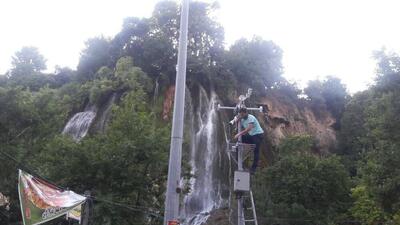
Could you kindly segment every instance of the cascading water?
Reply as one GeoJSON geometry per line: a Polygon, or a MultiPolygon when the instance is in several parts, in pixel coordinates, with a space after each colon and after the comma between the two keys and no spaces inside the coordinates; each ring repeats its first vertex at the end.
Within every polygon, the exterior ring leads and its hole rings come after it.
{"type": "Polygon", "coordinates": [[[227,180],[229,168],[226,163],[220,163],[226,160],[225,154],[221,154],[225,149],[226,142],[224,130],[220,129],[221,125],[216,107],[217,97],[215,93],[211,93],[211,98],[208,97],[206,91],[200,87],[197,107],[192,114],[193,118],[189,121],[193,123],[191,127],[191,145],[190,162],[193,176],[189,182],[191,191],[184,199],[184,209],[183,216],[185,220],[184,224],[189,225],[200,225],[205,223],[209,217],[211,212],[216,209],[221,208],[227,199],[225,192],[229,191],[229,185],[227,180]]]}
{"type": "Polygon", "coordinates": [[[97,111],[97,113],[95,121],[93,121],[93,127],[96,132],[100,133],[104,133],[106,129],[109,122],[112,108],[117,98],[117,93],[113,93],[108,99],[106,103],[99,107],[99,108],[97,111]]]}
{"type": "Polygon", "coordinates": [[[155,85],[153,97],[153,103],[155,103],[159,94],[159,85],[160,87],[159,82],[159,77],[157,77],[155,81],[155,85]]]}
{"type": "Polygon", "coordinates": [[[94,108],[90,108],[82,112],[76,113],[68,122],[64,128],[62,133],[65,134],[69,135],[76,141],[78,141],[85,137],[93,121],[96,116],[96,112],[94,108]]]}

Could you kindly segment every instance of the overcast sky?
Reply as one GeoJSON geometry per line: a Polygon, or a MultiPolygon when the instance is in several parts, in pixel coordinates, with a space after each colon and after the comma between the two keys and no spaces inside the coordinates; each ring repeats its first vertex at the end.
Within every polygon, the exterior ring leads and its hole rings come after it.
{"type": "MultiPolygon", "coordinates": [[[[378,50],[383,46],[390,50],[400,51],[400,33],[398,26],[400,19],[399,7],[400,1],[392,0],[232,0],[218,0],[221,7],[217,14],[218,21],[225,27],[227,47],[241,37],[250,38],[257,35],[277,43],[284,51],[283,62],[285,69],[285,77],[304,85],[307,80],[333,75],[340,77],[352,93],[365,89],[374,77],[375,63],[371,56],[374,50],[378,50]]],[[[54,65],[67,66],[75,69],[79,59],[79,54],[88,38],[101,35],[112,37],[120,30],[123,18],[131,16],[146,17],[150,16],[153,8],[158,0],[0,0],[0,74],[10,69],[11,56],[23,46],[36,46],[47,59],[48,71],[54,71],[54,65]]]]}

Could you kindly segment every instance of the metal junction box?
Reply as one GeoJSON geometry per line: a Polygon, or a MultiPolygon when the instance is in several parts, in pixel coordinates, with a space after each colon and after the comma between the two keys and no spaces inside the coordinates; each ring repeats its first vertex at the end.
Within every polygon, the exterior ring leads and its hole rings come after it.
{"type": "Polygon", "coordinates": [[[234,191],[250,191],[250,173],[245,171],[235,171],[234,176],[234,191]]]}

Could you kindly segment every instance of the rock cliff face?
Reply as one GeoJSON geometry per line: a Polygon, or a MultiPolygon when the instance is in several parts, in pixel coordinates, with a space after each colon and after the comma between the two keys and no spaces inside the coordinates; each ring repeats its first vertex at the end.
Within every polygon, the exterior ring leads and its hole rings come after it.
{"type": "Polygon", "coordinates": [[[266,131],[267,139],[272,146],[277,146],[286,137],[294,135],[310,135],[315,138],[315,146],[317,151],[322,154],[328,153],[336,144],[336,136],[335,131],[332,127],[336,121],[326,109],[318,109],[317,113],[311,109],[305,101],[299,100],[296,102],[293,100],[289,100],[284,96],[276,94],[259,99],[258,104],[264,106],[266,112],[262,115],[258,115],[259,119],[266,131]]]}
{"type": "Polygon", "coordinates": [[[173,109],[173,105],[175,89],[175,86],[171,86],[167,88],[164,95],[163,110],[162,116],[163,120],[168,120],[170,116],[173,109]]]}
{"type": "MultiPolygon", "coordinates": [[[[328,111],[322,108],[317,110],[317,112],[310,107],[305,100],[298,99],[296,100],[289,99],[285,96],[279,93],[275,93],[255,100],[256,104],[264,107],[264,114],[255,113],[264,129],[266,130],[266,144],[270,147],[278,146],[281,141],[286,137],[297,135],[310,135],[315,138],[315,146],[317,151],[321,154],[327,154],[336,144],[336,135],[335,131],[332,127],[336,121],[328,111]]],[[[168,120],[172,110],[175,88],[172,86],[165,91],[163,110],[163,119],[168,120]]],[[[264,151],[264,154],[269,155],[270,153],[264,151]]]]}

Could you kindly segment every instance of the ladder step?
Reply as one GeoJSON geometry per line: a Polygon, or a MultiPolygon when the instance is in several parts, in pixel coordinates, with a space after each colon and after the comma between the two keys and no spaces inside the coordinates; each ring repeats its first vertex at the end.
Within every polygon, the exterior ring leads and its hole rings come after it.
{"type": "Polygon", "coordinates": [[[254,222],[256,220],[252,219],[250,220],[244,220],[244,222],[254,222]]]}

